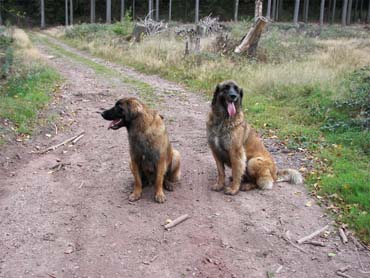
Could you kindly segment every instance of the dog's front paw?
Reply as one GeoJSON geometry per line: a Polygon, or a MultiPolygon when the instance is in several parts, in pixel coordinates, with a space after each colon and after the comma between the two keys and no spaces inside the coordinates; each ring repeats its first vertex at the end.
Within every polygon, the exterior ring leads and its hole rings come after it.
{"type": "Polygon", "coordinates": [[[173,183],[169,182],[170,181],[165,181],[164,184],[164,188],[169,191],[173,191],[174,190],[174,186],[173,183]]]}
{"type": "Polygon", "coordinates": [[[130,194],[129,199],[129,201],[133,202],[139,200],[141,198],[141,194],[140,193],[132,192],[134,193],[130,194]]]}
{"type": "Polygon", "coordinates": [[[224,185],[223,184],[219,184],[217,183],[212,186],[211,187],[212,190],[215,191],[221,191],[224,187],[224,185]]]}
{"type": "Polygon", "coordinates": [[[224,192],[225,194],[229,195],[233,195],[237,194],[239,190],[232,189],[231,187],[227,187],[224,192]]]}
{"type": "Polygon", "coordinates": [[[166,197],[163,192],[161,193],[156,193],[155,197],[155,201],[159,203],[164,203],[166,201],[166,197]]]}

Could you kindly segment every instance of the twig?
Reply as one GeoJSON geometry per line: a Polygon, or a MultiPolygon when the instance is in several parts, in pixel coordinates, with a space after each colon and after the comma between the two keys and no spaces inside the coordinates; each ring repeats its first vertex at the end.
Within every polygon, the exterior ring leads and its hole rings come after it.
{"type": "Polygon", "coordinates": [[[340,227],[339,230],[339,235],[341,239],[344,244],[347,243],[348,243],[348,239],[343,229],[343,228],[340,227]]]}
{"type": "Polygon", "coordinates": [[[75,145],[83,136],[84,138],[84,134],[82,134],[76,138],[72,141],[72,144],[75,145]]]}
{"type": "Polygon", "coordinates": [[[326,226],[314,232],[309,235],[297,240],[297,243],[300,244],[304,243],[304,242],[309,240],[320,234],[324,231],[329,228],[329,225],[326,225],[326,226]]]}
{"type": "Polygon", "coordinates": [[[185,214],[181,216],[172,221],[164,226],[166,228],[164,229],[169,229],[179,224],[189,218],[189,215],[187,214],[185,214]]]}
{"type": "Polygon", "coordinates": [[[150,262],[154,262],[158,257],[158,255],[154,256],[150,261],[150,262]]]}
{"type": "Polygon", "coordinates": [[[281,264],[275,272],[277,274],[282,270],[283,266],[281,264]]]}
{"type": "Polygon", "coordinates": [[[298,249],[304,253],[309,254],[309,252],[308,252],[293,242],[290,238],[290,233],[288,230],[286,233],[286,236],[283,236],[282,238],[293,246],[298,249]]]}
{"type": "Polygon", "coordinates": [[[79,189],[81,189],[85,182],[83,181],[82,181],[78,188],[79,189]]]}
{"type": "Polygon", "coordinates": [[[337,270],[339,271],[336,271],[336,274],[339,276],[347,278],[354,278],[351,276],[346,274],[341,272],[342,271],[337,270]]]}
{"type": "Polygon", "coordinates": [[[47,274],[47,275],[53,278],[56,278],[56,276],[52,274],[48,273],[47,274]]]}
{"type": "Polygon", "coordinates": [[[367,271],[364,266],[361,260],[360,255],[358,251],[357,244],[359,244],[352,235],[351,237],[354,243],[356,254],[361,268],[360,272],[364,274],[369,274],[370,272],[370,271],[367,271]]]}
{"type": "Polygon", "coordinates": [[[337,271],[344,272],[345,272],[351,268],[351,266],[349,265],[346,266],[341,268],[337,271]]]}
{"type": "Polygon", "coordinates": [[[304,242],[304,244],[310,244],[316,246],[324,247],[326,246],[323,242],[315,241],[311,241],[313,240],[304,242]]]}
{"type": "Polygon", "coordinates": [[[55,129],[55,135],[59,134],[58,133],[58,129],[57,125],[53,123],[53,125],[55,129]]]}
{"type": "Polygon", "coordinates": [[[60,147],[74,140],[83,134],[84,134],[84,131],[82,132],[77,135],[67,139],[64,141],[60,143],[49,147],[45,149],[38,152],[36,153],[40,153],[42,154],[52,150],[55,150],[60,147]]]}

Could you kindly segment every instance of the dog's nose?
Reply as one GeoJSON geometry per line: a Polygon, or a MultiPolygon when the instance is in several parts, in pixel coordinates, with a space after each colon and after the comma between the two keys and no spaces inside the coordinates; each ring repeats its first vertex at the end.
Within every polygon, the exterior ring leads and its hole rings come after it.
{"type": "Polygon", "coordinates": [[[236,101],[238,97],[239,96],[235,93],[231,93],[229,96],[232,101],[236,101]]]}

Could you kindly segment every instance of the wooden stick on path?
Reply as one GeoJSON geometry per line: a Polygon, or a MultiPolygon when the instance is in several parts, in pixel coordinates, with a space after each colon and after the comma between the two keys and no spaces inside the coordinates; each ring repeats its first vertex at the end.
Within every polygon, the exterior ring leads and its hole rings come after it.
{"type": "Polygon", "coordinates": [[[181,223],[189,218],[189,215],[187,214],[185,214],[181,216],[172,221],[164,226],[166,230],[167,230],[181,223]]]}
{"type": "Polygon", "coordinates": [[[84,136],[84,131],[83,131],[80,133],[79,134],[67,139],[60,143],[49,147],[45,149],[38,152],[42,154],[52,150],[55,150],[61,146],[65,145],[70,142],[76,140],[76,142],[84,136]],[[78,137],[78,140],[77,139],[78,137]]]}
{"type": "Polygon", "coordinates": [[[300,244],[301,244],[313,238],[329,228],[329,225],[326,225],[326,226],[314,232],[309,235],[297,240],[297,243],[300,244]]]}
{"type": "Polygon", "coordinates": [[[344,244],[347,243],[348,243],[348,239],[343,229],[344,228],[339,228],[339,234],[341,239],[344,244]]]}

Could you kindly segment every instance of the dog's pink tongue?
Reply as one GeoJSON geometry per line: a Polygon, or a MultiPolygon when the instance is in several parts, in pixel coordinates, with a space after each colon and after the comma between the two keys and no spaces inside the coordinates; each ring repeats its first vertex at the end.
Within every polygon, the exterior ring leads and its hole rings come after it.
{"type": "Polygon", "coordinates": [[[236,110],[235,106],[233,102],[229,102],[227,108],[228,112],[231,117],[235,116],[236,112],[236,110]]]}
{"type": "Polygon", "coordinates": [[[113,126],[121,120],[119,119],[117,120],[115,120],[111,121],[108,127],[108,129],[111,129],[112,127],[113,126]]]}

